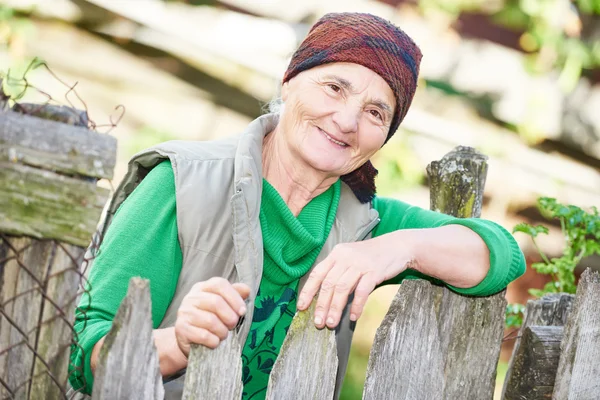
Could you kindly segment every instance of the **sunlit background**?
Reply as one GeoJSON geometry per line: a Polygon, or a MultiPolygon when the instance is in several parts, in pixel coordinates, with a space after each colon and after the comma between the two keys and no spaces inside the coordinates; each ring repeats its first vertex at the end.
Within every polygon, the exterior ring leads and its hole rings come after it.
{"type": "MultiPolygon", "coordinates": [[[[232,0],[208,1],[111,0],[0,0],[0,65],[6,90],[23,101],[54,102],[86,109],[99,132],[108,132],[119,139],[118,163],[112,185],[116,185],[124,174],[129,157],[145,147],[171,139],[207,140],[235,134],[263,112],[264,105],[275,96],[289,58],[310,27],[323,14],[334,11],[360,11],[374,13],[397,24],[415,40],[424,53],[419,86],[413,105],[396,135],[376,157],[379,193],[429,208],[425,166],[459,145],[473,146],[490,157],[483,217],[497,221],[510,230],[519,222],[546,223],[534,205],[539,196],[553,196],[560,201],[584,207],[600,204],[600,0],[434,0],[412,1],[232,0]],[[23,91],[24,79],[38,90],[23,91]]],[[[371,342],[397,288],[387,287],[374,292],[358,325],[342,396],[345,400],[360,399],[371,342]]],[[[530,270],[507,290],[509,302],[525,302],[528,288],[541,288],[547,279],[530,270]]],[[[563,250],[560,229],[554,224],[549,235],[539,240],[543,251],[556,256],[563,250]]],[[[498,388],[502,383],[513,341],[505,341],[498,370],[498,388]]],[[[539,260],[529,239],[516,235],[530,263],[539,260]]],[[[588,258],[582,265],[600,269],[599,258],[588,258]]]]}

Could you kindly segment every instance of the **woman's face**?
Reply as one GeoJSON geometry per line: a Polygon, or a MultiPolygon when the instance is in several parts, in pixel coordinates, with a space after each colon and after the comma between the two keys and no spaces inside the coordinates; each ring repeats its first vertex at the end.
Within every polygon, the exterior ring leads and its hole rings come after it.
{"type": "Polygon", "coordinates": [[[282,88],[282,98],[285,104],[280,123],[291,151],[311,167],[330,176],[340,176],[351,172],[366,162],[385,142],[394,114],[396,104],[393,92],[384,79],[368,68],[352,63],[330,63],[304,71],[284,84],[282,88]]]}

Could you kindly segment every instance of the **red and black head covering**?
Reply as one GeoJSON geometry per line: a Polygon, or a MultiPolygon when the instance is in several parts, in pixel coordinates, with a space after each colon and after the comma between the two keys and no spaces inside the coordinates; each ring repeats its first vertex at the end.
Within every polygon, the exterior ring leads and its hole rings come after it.
{"type": "MultiPolygon", "coordinates": [[[[396,102],[395,112],[386,141],[390,139],[407,113],[416,89],[420,63],[422,55],[418,47],[409,36],[400,29],[382,18],[367,13],[329,13],[317,21],[292,57],[283,79],[283,84],[301,72],[323,64],[338,62],[347,62],[362,65],[377,73],[386,81],[394,93],[396,102]]],[[[351,188],[361,203],[372,201],[376,190],[374,180],[377,173],[371,162],[368,161],[359,168],[340,178],[351,188]]]]}

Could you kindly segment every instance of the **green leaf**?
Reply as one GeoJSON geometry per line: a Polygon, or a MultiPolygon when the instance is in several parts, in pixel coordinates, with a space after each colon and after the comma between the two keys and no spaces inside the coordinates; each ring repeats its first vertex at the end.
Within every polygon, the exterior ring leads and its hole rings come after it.
{"type": "Polygon", "coordinates": [[[529,224],[525,223],[520,223],[514,227],[513,232],[514,233],[519,232],[524,233],[532,237],[533,238],[537,237],[537,235],[541,233],[548,234],[548,228],[544,226],[541,225],[533,226],[529,224]]]}
{"type": "Polygon", "coordinates": [[[518,328],[522,325],[523,317],[523,313],[525,309],[524,305],[516,303],[512,304],[508,304],[506,308],[505,320],[505,324],[506,328],[518,328]]]}

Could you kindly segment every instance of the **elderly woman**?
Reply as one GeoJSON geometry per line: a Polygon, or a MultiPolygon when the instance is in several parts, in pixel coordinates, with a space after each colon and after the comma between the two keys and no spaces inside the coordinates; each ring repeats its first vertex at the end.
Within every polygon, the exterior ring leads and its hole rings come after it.
{"type": "MultiPolygon", "coordinates": [[[[431,279],[465,295],[486,296],[500,291],[525,271],[524,257],[511,235],[494,222],[476,219],[457,219],[375,195],[374,178],[377,172],[368,160],[390,139],[406,114],[416,90],[421,52],[405,33],[383,19],[366,14],[347,13],[326,15],[315,24],[292,58],[281,87],[281,112],[265,115],[252,122],[240,136],[211,142],[170,142],[135,155],[111,203],[104,240],[89,277],[89,292],[84,296],[76,322],[80,345],[72,354],[72,362],[83,370],[73,369],[71,384],[90,393],[98,353],[132,276],[149,278],[153,320],[162,376],[169,377],[185,369],[191,343],[216,348],[240,322],[239,333],[246,342],[242,350],[244,398],[264,398],[270,372],[296,310],[305,310],[317,295],[314,324],[319,328],[336,329],[340,365],[337,394],[346,368],[352,334],[351,322],[359,318],[369,294],[379,285],[415,278],[431,279]]],[[[177,385],[166,385],[167,398],[177,398],[177,385]]]]}

